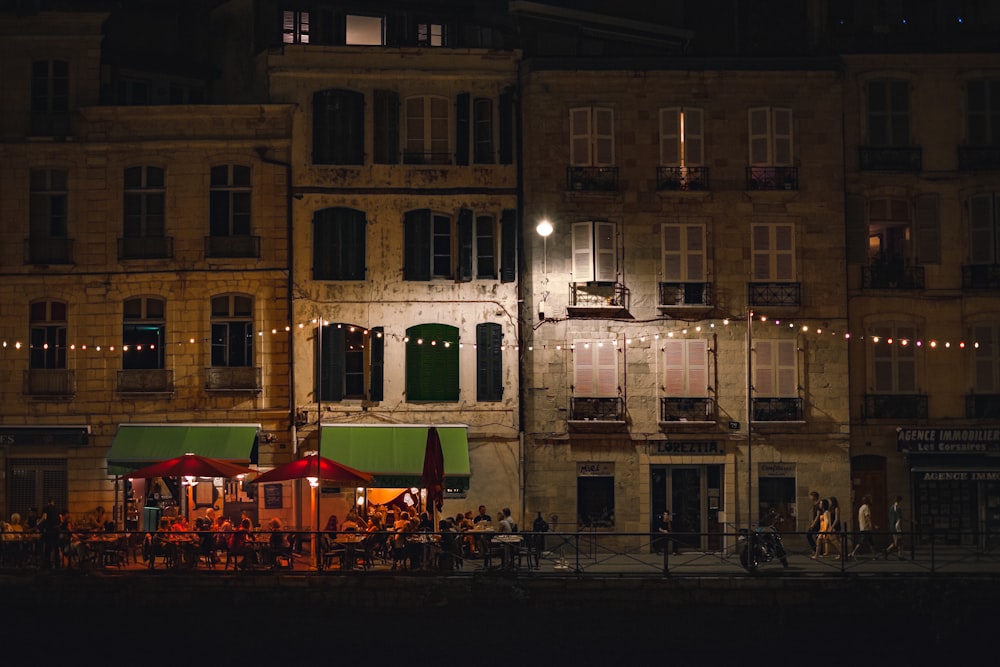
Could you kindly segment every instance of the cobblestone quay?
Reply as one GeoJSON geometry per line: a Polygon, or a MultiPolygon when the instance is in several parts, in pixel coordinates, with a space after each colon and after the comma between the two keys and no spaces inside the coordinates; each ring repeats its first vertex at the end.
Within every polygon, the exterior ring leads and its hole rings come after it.
{"type": "Polygon", "coordinates": [[[293,645],[307,654],[336,642],[339,657],[368,655],[373,641],[380,650],[417,650],[436,645],[477,647],[473,665],[497,663],[530,649],[536,658],[619,658],[669,650],[671,656],[735,657],[760,650],[800,651],[803,662],[825,664],[827,657],[846,664],[887,655],[923,659],[938,653],[952,657],[988,648],[996,633],[1000,582],[995,576],[899,576],[802,578],[782,576],[659,578],[559,578],[480,575],[462,577],[283,574],[82,573],[71,571],[0,577],[6,620],[3,635],[73,644],[99,637],[102,646],[151,649],[166,636],[170,645],[193,649],[244,640],[254,656],[281,655],[293,645]],[[816,646],[825,637],[830,646],[817,657],[816,646]]]}

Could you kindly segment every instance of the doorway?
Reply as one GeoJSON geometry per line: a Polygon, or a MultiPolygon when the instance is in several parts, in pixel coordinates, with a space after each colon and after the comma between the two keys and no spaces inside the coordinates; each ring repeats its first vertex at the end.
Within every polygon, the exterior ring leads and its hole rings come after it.
{"type": "Polygon", "coordinates": [[[693,466],[651,466],[651,516],[654,523],[662,512],[669,509],[672,514],[672,526],[680,549],[717,550],[722,548],[722,527],[719,521],[719,514],[722,509],[722,465],[697,465],[693,466]]]}

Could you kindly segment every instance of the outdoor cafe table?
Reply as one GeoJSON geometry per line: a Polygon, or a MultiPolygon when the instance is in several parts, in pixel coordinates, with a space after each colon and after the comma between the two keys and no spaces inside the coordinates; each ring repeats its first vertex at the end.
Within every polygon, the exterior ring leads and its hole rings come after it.
{"type": "MultiPolygon", "coordinates": [[[[523,537],[519,535],[510,533],[500,533],[494,535],[490,541],[491,545],[500,547],[502,561],[501,567],[514,568],[515,556],[523,543],[523,537]]],[[[489,567],[489,561],[487,560],[486,566],[489,567]]]]}

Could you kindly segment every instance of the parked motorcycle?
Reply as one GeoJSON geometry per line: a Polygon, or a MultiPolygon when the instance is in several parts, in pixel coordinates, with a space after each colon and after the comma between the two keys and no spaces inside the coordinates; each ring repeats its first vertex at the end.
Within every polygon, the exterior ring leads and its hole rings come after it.
{"type": "Polygon", "coordinates": [[[779,561],[785,568],[789,567],[786,552],[781,541],[781,537],[776,526],[784,519],[776,511],[772,510],[760,520],[752,532],[745,529],[740,530],[740,563],[749,572],[754,573],[761,564],[779,561]]]}

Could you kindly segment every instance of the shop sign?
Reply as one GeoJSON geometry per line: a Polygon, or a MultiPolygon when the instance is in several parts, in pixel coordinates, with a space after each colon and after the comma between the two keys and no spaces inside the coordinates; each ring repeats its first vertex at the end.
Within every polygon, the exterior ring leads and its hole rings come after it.
{"type": "Polygon", "coordinates": [[[760,463],[758,466],[758,476],[762,478],[786,478],[795,476],[795,464],[791,463],[760,463]]]}
{"type": "Polygon", "coordinates": [[[49,445],[72,446],[83,446],[87,444],[89,432],[89,427],[84,426],[72,427],[32,427],[0,427],[0,445],[49,445]]]}
{"type": "Polygon", "coordinates": [[[720,455],[725,453],[724,449],[721,447],[717,441],[656,441],[653,449],[652,454],[685,454],[708,455],[720,455]]]}
{"type": "Polygon", "coordinates": [[[955,454],[975,454],[1000,453],[1000,428],[903,428],[897,432],[897,447],[900,452],[955,454]]]}
{"type": "Polygon", "coordinates": [[[578,466],[578,471],[577,476],[582,477],[601,477],[614,476],[614,463],[606,462],[581,462],[578,466]]]}
{"type": "Polygon", "coordinates": [[[966,481],[972,482],[981,481],[1000,481],[1000,471],[925,471],[919,474],[920,481],[957,481],[961,482],[966,481]]]}

